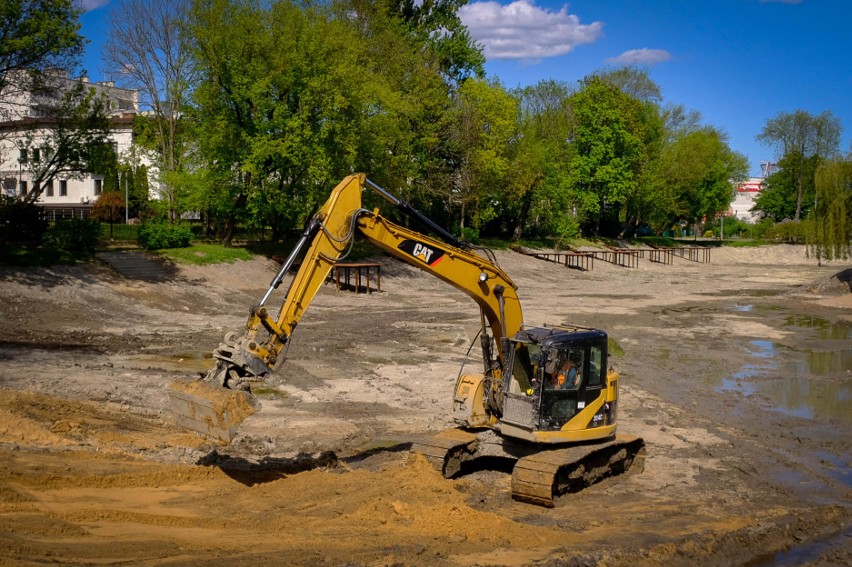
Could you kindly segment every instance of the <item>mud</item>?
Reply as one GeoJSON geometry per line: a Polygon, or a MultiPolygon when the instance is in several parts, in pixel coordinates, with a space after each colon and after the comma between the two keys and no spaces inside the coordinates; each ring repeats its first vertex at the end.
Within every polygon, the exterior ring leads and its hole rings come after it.
{"type": "Polygon", "coordinates": [[[249,306],[260,298],[278,266],[264,259],[209,267],[180,267],[163,281],[132,281],[99,264],[36,270],[0,269],[0,562],[7,564],[65,564],[514,565],[771,565],[792,556],[815,566],[852,563],[852,449],[852,412],[847,411],[852,374],[848,329],[852,322],[852,293],[828,278],[849,266],[816,266],[798,246],[714,250],[710,265],[678,259],[669,267],[642,260],[635,270],[597,262],[592,272],[579,272],[508,252],[498,253],[499,262],[518,284],[528,324],[572,322],[606,329],[623,353],[610,361],[621,374],[620,432],[644,437],[648,447],[644,473],[609,480],[562,499],[550,510],[511,501],[507,472],[483,471],[448,481],[406,450],[416,440],[452,425],[452,388],[461,365],[478,368],[476,345],[466,358],[480,318],[468,297],[413,269],[382,256],[382,293],[356,295],[324,286],[302,323],[277,374],[259,391],[261,408],[245,420],[231,444],[216,443],[179,429],[168,413],[169,384],[211,368],[210,354],[226,332],[242,329],[249,306]]]}

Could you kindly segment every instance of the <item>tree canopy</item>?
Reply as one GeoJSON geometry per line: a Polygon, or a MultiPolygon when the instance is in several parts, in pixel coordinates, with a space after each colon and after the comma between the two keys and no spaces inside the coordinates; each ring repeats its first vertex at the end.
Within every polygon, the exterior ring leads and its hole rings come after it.
{"type": "Polygon", "coordinates": [[[833,260],[831,259],[848,260],[852,255],[852,160],[832,160],[821,165],[815,173],[816,201],[814,220],[814,233],[811,240],[810,253],[820,259],[833,260]]]}
{"type": "MultiPolygon", "coordinates": [[[[733,182],[745,177],[748,167],[744,157],[730,149],[723,130],[704,123],[699,113],[667,102],[646,68],[626,67],[601,70],[572,85],[549,80],[514,90],[484,76],[482,52],[457,15],[466,0],[379,0],[157,0],[152,3],[123,0],[122,5],[151,8],[143,14],[166,14],[163,25],[146,24],[151,34],[174,28],[169,46],[182,48],[175,92],[159,83],[146,96],[153,108],[158,102],[174,133],[164,137],[162,125],[142,124],[138,139],[160,140],[151,146],[165,163],[178,155],[174,167],[164,167],[162,178],[173,189],[174,211],[199,211],[226,244],[232,240],[236,225],[273,226],[274,238],[301,226],[326,197],[327,190],[348,172],[363,171],[449,228],[475,237],[476,233],[506,236],[577,236],[582,231],[616,236],[650,228],[658,234],[676,224],[710,222],[729,208],[733,182]],[[166,141],[179,139],[177,155],[166,141]]],[[[830,156],[835,122],[830,115],[804,121],[817,132],[800,140],[781,118],[766,127],[763,140],[807,149],[803,155],[830,156]]],[[[143,36],[131,36],[142,48],[124,58],[140,68],[165,64],[166,46],[152,47],[143,36]]],[[[813,191],[806,183],[795,187],[798,209],[813,191]]],[[[141,74],[135,84],[147,85],[141,74]]]]}
{"type": "Polygon", "coordinates": [[[8,102],[17,94],[31,90],[41,74],[50,69],[59,69],[70,72],[76,68],[83,51],[84,40],[79,34],[80,25],[78,19],[80,12],[72,0],[0,0],[0,102],[8,102]]]}
{"type": "MultiPolygon", "coordinates": [[[[836,157],[839,151],[841,126],[839,120],[828,110],[817,115],[801,110],[790,113],[782,112],[767,121],[757,140],[775,149],[783,164],[784,174],[769,185],[769,191],[795,195],[795,205],[791,218],[797,222],[801,217],[803,206],[808,193],[812,193],[816,168],[822,160],[836,157]]],[[[785,199],[783,195],[773,196],[765,198],[766,203],[776,205],[785,199]]],[[[772,217],[777,211],[764,210],[762,202],[758,202],[754,209],[772,217]]]]}

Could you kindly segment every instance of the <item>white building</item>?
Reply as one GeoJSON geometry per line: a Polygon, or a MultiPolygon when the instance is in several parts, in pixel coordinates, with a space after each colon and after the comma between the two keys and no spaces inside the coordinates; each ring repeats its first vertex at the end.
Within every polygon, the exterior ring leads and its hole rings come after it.
{"type": "Polygon", "coordinates": [[[751,223],[758,221],[759,216],[751,212],[755,199],[763,187],[764,178],[760,177],[752,177],[744,182],[738,183],[736,187],[736,195],[730,207],[729,215],[751,223]]]}
{"type": "MultiPolygon", "coordinates": [[[[104,94],[109,102],[110,128],[110,138],[119,155],[130,155],[133,142],[133,117],[139,113],[138,91],[116,87],[112,82],[90,83],[87,78],[69,79],[64,72],[57,72],[48,78],[49,88],[39,89],[38,93],[23,91],[4,96],[0,104],[0,181],[0,189],[6,195],[21,196],[31,189],[32,178],[29,167],[43,157],[36,151],[27,152],[21,148],[23,142],[28,136],[37,142],[39,138],[48,136],[54,123],[50,109],[55,107],[63,90],[71,87],[76,82],[81,81],[98,94],[104,94]]],[[[57,177],[45,187],[37,202],[50,211],[49,216],[57,216],[57,211],[61,211],[60,216],[85,216],[103,190],[103,176],[95,174],[69,175],[57,177]]]]}

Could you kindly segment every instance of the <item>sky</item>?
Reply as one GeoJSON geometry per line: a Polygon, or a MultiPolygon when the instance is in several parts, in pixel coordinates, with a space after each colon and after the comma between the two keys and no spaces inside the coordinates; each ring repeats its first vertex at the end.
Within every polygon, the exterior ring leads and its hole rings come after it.
{"type": "MultiPolygon", "coordinates": [[[[661,87],[664,103],[678,104],[701,114],[703,122],[727,133],[730,148],[747,156],[752,176],[760,175],[762,161],[778,161],[774,149],[755,141],[769,118],[802,109],[815,115],[830,110],[842,124],[841,152],[852,152],[852,0],[577,0],[570,2],[543,0],[468,1],[459,14],[474,39],[484,48],[487,76],[499,79],[506,88],[529,86],[544,80],[556,80],[572,85],[593,72],[630,64],[647,70],[653,80],[661,87]]],[[[82,33],[89,40],[83,65],[92,81],[104,80],[100,62],[105,19],[116,2],[109,0],[80,0],[85,12],[81,17],[82,33]]]]}

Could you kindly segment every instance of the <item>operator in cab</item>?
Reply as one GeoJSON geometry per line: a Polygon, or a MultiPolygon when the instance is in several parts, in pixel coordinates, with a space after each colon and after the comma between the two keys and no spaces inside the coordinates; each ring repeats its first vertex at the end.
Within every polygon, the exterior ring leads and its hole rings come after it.
{"type": "Polygon", "coordinates": [[[551,379],[548,385],[550,389],[560,389],[567,390],[576,389],[579,387],[581,379],[579,368],[577,362],[573,359],[576,357],[566,356],[563,360],[559,368],[555,373],[551,374],[551,379]]]}

